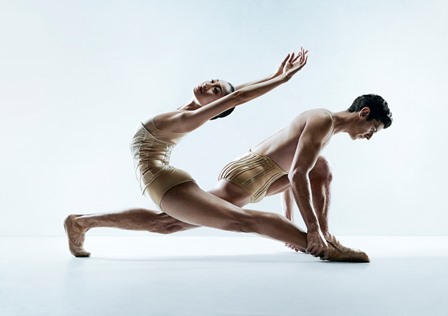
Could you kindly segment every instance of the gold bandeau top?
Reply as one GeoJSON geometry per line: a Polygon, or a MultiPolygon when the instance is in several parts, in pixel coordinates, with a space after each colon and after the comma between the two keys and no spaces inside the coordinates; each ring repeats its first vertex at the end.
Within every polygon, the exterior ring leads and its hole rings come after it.
{"type": "Polygon", "coordinates": [[[135,155],[138,155],[138,161],[145,166],[141,166],[139,167],[147,170],[140,170],[145,172],[154,167],[160,167],[169,165],[170,156],[173,148],[186,133],[179,133],[158,129],[155,125],[153,119],[151,119],[145,124],[141,123],[140,131],[135,136],[131,145],[138,146],[138,150],[134,150],[135,155]]]}

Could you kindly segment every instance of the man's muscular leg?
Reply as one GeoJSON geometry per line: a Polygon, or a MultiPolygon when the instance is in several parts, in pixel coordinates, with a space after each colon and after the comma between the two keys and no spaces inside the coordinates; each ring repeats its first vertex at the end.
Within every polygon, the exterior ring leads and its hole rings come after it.
{"type": "MultiPolygon", "coordinates": [[[[64,223],[64,227],[67,233],[69,242],[69,249],[74,256],[81,257],[87,257],[91,254],[85,250],[83,246],[86,232],[91,229],[100,227],[115,228],[138,231],[145,231],[162,234],[169,234],[199,227],[178,220],[165,213],[153,210],[140,208],[136,208],[114,213],[78,215],[73,214],[67,217],[64,223]]],[[[209,192],[223,199],[240,207],[248,203],[250,197],[240,188],[230,183],[219,183],[217,187],[209,192]]]]}
{"type": "Polygon", "coordinates": [[[317,161],[315,166],[311,171],[309,177],[311,186],[312,198],[313,207],[316,213],[322,233],[327,240],[330,235],[329,231],[328,218],[328,212],[330,204],[331,197],[330,192],[330,187],[332,179],[332,175],[330,167],[328,162],[324,157],[320,156],[317,161]]]}
{"type": "Polygon", "coordinates": [[[74,256],[81,257],[87,257],[91,254],[86,251],[83,247],[86,232],[93,228],[100,227],[115,228],[139,231],[146,231],[164,234],[168,234],[198,227],[193,225],[185,223],[171,217],[164,213],[147,209],[135,208],[116,213],[80,215],[69,215],[64,222],[64,226],[68,236],[69,242],[69,249],[74,256]]]}

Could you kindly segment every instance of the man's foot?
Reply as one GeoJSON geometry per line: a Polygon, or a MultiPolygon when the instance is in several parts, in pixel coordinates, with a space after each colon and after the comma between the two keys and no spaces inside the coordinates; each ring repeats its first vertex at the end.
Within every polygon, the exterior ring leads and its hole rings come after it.
{"type": "Polygon", "coordinates": [[[67,217],[64,222],[64,226],[67,236],[69,245],[69,249],[72,254],[76,257],[89,257],[91,252],[87,252],[83,247],[83,244],[85,239],[85,235],[86,231],[82,229],[82,227],[76,222],[76,218],[80,216],[71,214],[67,217]]]}
{"type": "Polygon", "coordinates": [[[342,245],[335,237],[331,235],[331,236],[326,239],[328,244],[328,248],[326,252],[321,256],[321,260],[326,260],[334,262],[356,262],[360,263],[365,262],[371,262],[367,254],[359,250],[349,248],[342,245]]]}

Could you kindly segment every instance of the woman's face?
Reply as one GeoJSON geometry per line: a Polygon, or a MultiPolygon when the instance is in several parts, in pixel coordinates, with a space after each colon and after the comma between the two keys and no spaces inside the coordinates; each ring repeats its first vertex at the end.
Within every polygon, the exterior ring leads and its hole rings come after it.
{"type": "Polygon", "coordinates": [[[196,101],[202,106],[212,102],[226,95],[231,91],[229,83],[225,81],[216,79],[212,79],[212,80],[204,82],[199,85],[193,89],[193,94],[196,101]]]}

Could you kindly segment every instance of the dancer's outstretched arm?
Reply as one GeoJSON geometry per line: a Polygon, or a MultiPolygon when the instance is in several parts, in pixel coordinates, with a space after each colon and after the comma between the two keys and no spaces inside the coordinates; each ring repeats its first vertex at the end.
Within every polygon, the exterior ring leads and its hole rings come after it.
{"type": "Polygon", "coordinates": [[[159,128],[176,132],[190,132],[199,127],[212,118],[227,110],[252,100],[263,95],[282,84],[290,80],[298,71],[304,67],[307,61],[307,55],[303,54],[286,68],[283,73],[271,79],[244,87],[222,97],[214,101],[189,111],[180,111],[164,113],[156,116],[154,118],[159,128]]]}
{"type": "Polygon", "coordinates": [[[287,55],[281,63],[276,71],[271,75],[262,79],[238,85],[234,88],[237,90],[256,84],[264,82],[272,79],[288,71],[299,58],[307,58],[307,53],[308,51],[301,48],[301,50],[298,54],[293,52],[288,54],[287,55]]]}

